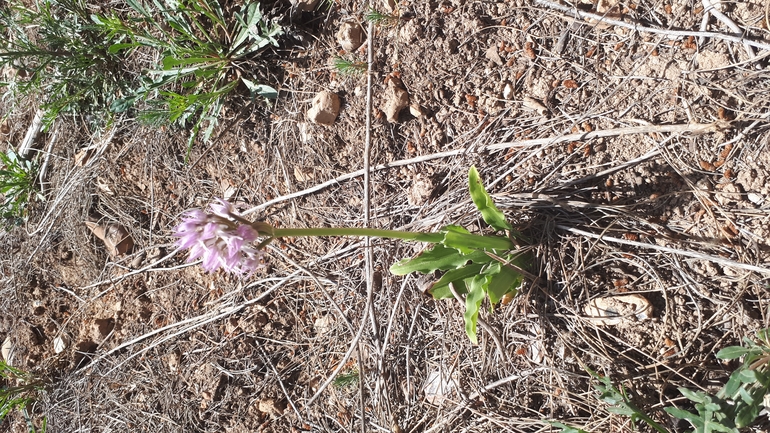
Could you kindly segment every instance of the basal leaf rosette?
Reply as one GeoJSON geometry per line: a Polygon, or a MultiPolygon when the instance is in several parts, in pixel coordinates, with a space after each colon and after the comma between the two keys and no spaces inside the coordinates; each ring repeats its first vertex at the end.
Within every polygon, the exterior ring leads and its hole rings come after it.
{"type": "Polygon", "coordinates": [[[464,317],[466,333],[473,343],[477,344],[477,324],[479,311],[484,300],[487,296],[493,309],[505,296],[515,296],[532,261],[531,254],[523,249],[517,249],[509,237],[518,235],[502,213],[495,205],[482,183],[475,167],[471,167],[469,174],[469,191],[473,201],[486,223],[496,230],[506,234],[484,236],[474,235],[461,226],[450,225],[441,230],[444,239],[412,258],[402,260],[391,266],[390,271],[397,275],[405,275],[412,272],[427,274],[440,271],[444,274],[426,289],[436,299],[445,299],[465,295],[465,312],[464,317]]]}

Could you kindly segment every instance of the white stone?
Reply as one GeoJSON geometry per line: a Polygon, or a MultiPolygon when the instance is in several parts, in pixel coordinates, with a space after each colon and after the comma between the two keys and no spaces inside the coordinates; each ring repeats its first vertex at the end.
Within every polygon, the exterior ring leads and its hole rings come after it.
{"type": "Polygon", "coordinates": [[[639,294],[624,295],[600,298],[595,298],[583,309],[588,319],[602,326],[610,326],[624,323],[647,320],[651,318],[653,309],[648,300],[639,294]]]}
{"type": "Polygon", "coordinates": [[[419,105],[415,104],[412,104],[409,106],[410,112],[413,116],[417,118],[421,118],[424,114],[424,113],[422,109],[419,105]]]}
{"type": "Polygon", "coordinates": [[[388,82],[384,97],[385,97],[385,104],[383,110],[385,113],[389,122],[393,123],[397,122],[400,112],[409,105],[409,95],[403,87],[403,85],[400,79],[392,77],[388,82]]]}
{"type": "Polygon", "coordinates": [[[0,349],[0,353],[3,359],[8,366],[12,365],[13,358],[14,346],[10,335],[8,335],[1,345],[0,349]]]}
{"type": "Polygon", "coordinates": [[[314,321],[314,328],[316,332],[319,336],[326,334],[331,331],[336,320],[333,315],[327,314],[321,317],[320,317],[314,321]]]}
{"type": "Polygon", "coordinates": [[[502,66],[503,62],[498,52],[497,47],[497,46],[493,44],[489,47],[485,53],[485,57],[493,62],[499,66],[502,66]]]}
{"type": "Polygon", "coordinates": [[[747,196],[748,200],[755,204],[760,205],[764,202],[764,198],[760,194],[754,193],[748,193],[747,196]]]}
{"type": "Polygon", "coordinates": [[[514,93],[514,89],[513,85],[509,82],[505,82],[502,93],[504,99],[509,100],[513,99],[514,93]]]}
{"type": "Polygon", "coordinates": [[[458,386],[456,379],[450,375],[447,371],[437,371],[435,370],[430,372],[423,388],[426,401],[430,404],[438,405],[448,398],[454,393],[458,386]]]}
{"type": "Polygon", "coordinates": [[[326,125],[331,125],[335,122],[340,110],[340,98],[334,93],[326,91],[322,91],[317,94],[313,100],[311,108],[307,112],[308,119],[314,123],[326,125]]]}
{"type": "Polygon", "coordinates": [[[363,28],[356,22],[343,22],[341,25],[339,30],[336,35],[338,42],[345,51],[352,52],[354,51],[362,45],[365,38],[363,28]]]}
{"type": "Polygon", "coordinates": [[[53,339],[53,348],[55,353],[58,354],[64,351],[66,348],[68,344],[68,339],[64,336],[59,336],[53,339]]]}

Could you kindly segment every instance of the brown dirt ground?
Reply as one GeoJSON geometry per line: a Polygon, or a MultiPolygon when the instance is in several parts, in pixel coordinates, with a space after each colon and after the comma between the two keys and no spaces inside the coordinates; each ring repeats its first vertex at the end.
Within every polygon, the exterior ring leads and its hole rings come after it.
{"type": "MultiPolygon", "coordinates": [[[[681,401],[677,386],[715,391],[736,365],[718,362],[715,352],[770,324],[768,273],[770,184],[767,113],[770,106],[770,74],[765,59],[749,62],[742,44],[708,38],[672,37],[571,19],[561,12],[523,0],[401,2],[398,25],[374,28],[371,166],[392,165],[371,173],[371,226],[432,230],[453,222],[483,231],[464,189],[467,169],[476,163],[499,204],[535,247],[537,282],[528,282],[514,301],[482,316],[502,343],[502,353],[489,332],[481,329],[478,347],[464,337],[460,304],[434,301],[421,293],[428,276],[395,277],[386,271],[394,261],[418,252],[422,246],[375,239],[373,293],[369,298],[361,239],[283,240],[270,250],[268,268],[249,279],[206,273],[174,249],[171,234],[181,212],[226,196],[255,218],[286,226],[364,226],[364,185],[362,175],[265,206],[260,205],[364,168],[367,76],[342,74],[331,66],[341,49],[334,36],[343,21],[361,21],[367,4],[343,0],[306,14],[275,4],[269,15],[288,28],[270,59],[270,74],[282,93],[271,106],[234,98],[223,113],[214,141],[193,146],[189,163],[184,163],[186,131],[152,129],[125,118],[100,136],[87,135],[81,118],[64,118],[38,140],[41,149],[53,142],[47,174],[47,200],[32,209],[28,224],[0,237],[3,252],[0,336],[14,345],[13,364],[52,381],[33,409],[38,421],[46,415],[49,432],[456,431],[549,431],[542,419],[555,419],[596,432],[631,431],[628,422],[596,401],[585,367],[607,375],[631,389],[638,404],[674,431],[682,430],[661,409],[681,401]],[[585,315],[591,299],[637,293],[653,304],[651,319],[604,327],[585,315]],[[88,219],[125,226],[137,245],[129,255],[112,258],[84,224],[88,219]],[[311,124],[305,114],[315,93],[332,90],[342,98],[341,114],[331,127],[311,124]],[[397,76],[422,115],[404,110],[394,123],[383,115],[385,88],[397,76]],[[562,136],[635,127],[649,130],[590,139],[555,140],[562,136]],[[360,379],[327,387],[317,400],[310,400],[340,364],[342,373],[360,379]],[[660,131],[661,125],[715,124],[700,133],[660,131]],[[426,395],[425,389],[438,378],[446,383],[444,397],[426,395]],[[76,165],[76,152],[91,145],[98,150],[84,165],[76,165]],[[60,354],[53,350],[57,337],[67,344],[60,354]]],[[[699,1],[645,1],[580,5],[581,10],[612,13],[647,27],[698,30],[704,12],[699,1]]],[[[769,39],[764,2],[723,3],[723,11],[758,41],[769,39]]],[[[7,130],[2,139],[16,146],[31,121],[35,104],[4,105],[7,130]]],[[[14,414],[3,429],[25,431],[23,417],[14,414]]],[[[730,32],[712,16],[707,30],[730,32]]],[[[343,56],[366,61],[366,48],[343,56]]]]}

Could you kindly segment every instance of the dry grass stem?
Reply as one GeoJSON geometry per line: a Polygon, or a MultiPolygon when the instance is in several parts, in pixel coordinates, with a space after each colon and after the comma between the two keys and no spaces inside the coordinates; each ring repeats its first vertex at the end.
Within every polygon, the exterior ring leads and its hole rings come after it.
{"type": "MultiPolygon", "coordinates": [[[[644,26],[640,25],[636,23],[613,19],[602,15],[581,11],[572,6],[559,4],[546,0],[535,0],[535,4],[541,6],[560,11],[564,13],[571,18],[580,20],[591,19],[603,23],[647,33],[663,35],[669,37],[675,37],[684,38],[692,36],[696,37],[711,38],[731,42],[741,43],[748,47],[753,47],[765,50],[770,50],[770,44],[750,40],[740,36],[714,32],[686,30],[662,29],[644,26]]],[[[742,33],[739,28],[736,33],[742,33]]]]}

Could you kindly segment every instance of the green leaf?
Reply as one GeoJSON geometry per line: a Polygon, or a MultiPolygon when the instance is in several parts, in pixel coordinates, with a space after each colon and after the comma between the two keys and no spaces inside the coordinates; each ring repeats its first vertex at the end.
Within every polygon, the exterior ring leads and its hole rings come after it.
{"type": "Polygon", "coordinates": [[[448,270],[458,268],[466,264],[470,261],[479,261],[490,258],[481,251],[475,251],[470,254],[463,254],[456,249],[446,247],[440,244],[436,244],[431,249],[423,251],[413,258],[404,259],[394,264],[390,268],[390,272],[396,275],[406,275],[412,272],[420,272],[424,274],[430,273],[439,270],[448,270]]]}
{"type": "Polygon", "coordinates": [[[116,54],[120,51],[126,49],[135,48],[139,46],[139,44],[133,43],[115,43],[117,44],[113,44],[108,47],[108,52],[111,54],[116,54]]]}
{"type": "Polygon", "coordinates": [[[734,371],[731,375],[728,381],[724,386],[718,393],[717,396],[721,398],[733,398],[737,395],[739,388],[740,390],[741,383],[739,371],[734,371]]]}
{"type": "Polygon", "coordinates": [[[484,273],[490,276],[489,285],[486,292],[489,294],[489,301],[493,306],[500,302],[506,294],[511,293],[515,296],[518,292],[518,288],[523,278],[521,274],[506,266],[499,262],[496,262],[489,265],[484,273]]]}
{"type": "Polygon", "coordinates": [[[478,344],[477,333],[477,323],[480,306],[486,294],[486,287],[488,283],[488,276],[482,275],[477,275],[471,279],[469,290],[466,300],[466,309],[464,317],[466,333],[473,344],[478,344]]]}
{"type": "Polygon", "coordinates": [[[134,102],[136,102],[137,96],[128,96],[128,97],[116,99],[110,105],[110,110],[114,113],[121,113],[125,111],[134,106],[134,102]]]}
{"type": "Polygon", "coordinates": [[[736,427],[740,428],[748,426],[754,422],[758,416],[760,411],[759,405],[751,404],[741,408],[737,413],[735,419],[735,423],[736,427]]]}
{"type": "Polygon", "coordinates": [[[442,243],[449,247],[456,248],[467,253],[474,249],[489,250],[487,251],[499,250],[503,251],[511,249],[515,246],[506,237],[496,236],[480,236],[471,234],[461,233],[454,231],[447,231],[442,243]]]}
{"type": "Polygon", "coordinates": [[[671,415],[679,419],[686,420],[690,422],[694,427],[698,427],[697,422],[702,426],[703,422],[698,415],[685,410],[674,407],[665,407],[664,410],[671,415]]]}
{"type": "Polygon", "coordinates": [[[503,213],[498,210],[481,182],[479,174],[475,166],[471,166],[469,173],[469,190],[471,198],[478,209],[480,211],[485,222],[497,230],[513,230],[512,226],[506,219],[503,213]]]}
{"type": "Polygon", "coordinates": [[[249,90],[252,98],[256,96],[260,96],[269,99],[277,99],[278,95],[278,91],[272,87],[265,85],[257,84],[247,79],[242,77],[241,79],[249,90]]]}
{"type": "Polygon", "coordinates": [[[435,299],[439,299],[454,298],[448,285],[451,283],[455,283],[455,288],[460,295],[464,293],[458,285],[458,282],[474,277],[480,274],[484,264],[468,264],[466,266],[446,272],[439,280],[434,283],[428,291],[435,299]]]}
{"type": "Polygon", "coordinates": [[[750,351],[750,349],[739,346],[732,346],[721,349],[716,355],[716,358],[726,360],[739,358],[750,351]]]}
{"type": "Polygon", "coordinates": [[[739,376],[741,382],[746,383],[752,383],[757,382],[758,378],[757,377],[756,371],[749,369],[744,370],[740,371],[739,376]]]}
{"type": "Polygon", "coordinates": [[[545,421],[549,424],[554,427],[562,429],[560,433],[588,433],[588,432],[582,429],[573,427],[562,423],[561,422],[551,421],[545,421]]]}
{"type": "Polygon", "coordinates": [[[628,407],[624,406],[612,406],[607,408],[607,411],[611,413],[620,415],[629,416],[636,414],[636,412],[632,409],[628,407]]]}
{"type": "Polygon", "coordinates": [[[177,68],[181,66],[196,65],[204,65],[214,63],[218,60],[210,57],[197,57],[177,58],[173,56],[167,56],[162,59],[163,70],[171,70],[177,68]]]}
{"type": "Polygon", "coordinates": [[[708,401],[708,396],[702,392],[698,391],[699,392],[690,391],[692,390],[682,387],[677,388],[683,396],[694,402],[699,403],[704,403],[708,401]]]}
{"type": "Polygon", "coordinates": [[[139,2],[135,0],[126,0],[126,3],[134,10],[142,15],[147,18],[151,18],[151,16],[149,12],[142,6],[141,2],[139,2]]]}
{"type": "Polygon", "coordinates": [[[262,16],[257,3],[250,3],[242,7],[241,12],[234,15],[236,20],[241,27],[240,31],[234,40],[232,46],[236,47],[245,42],[248,37],[256,37],[259,35],[254,33],[252,29],[257,25],[262,16]]]}

